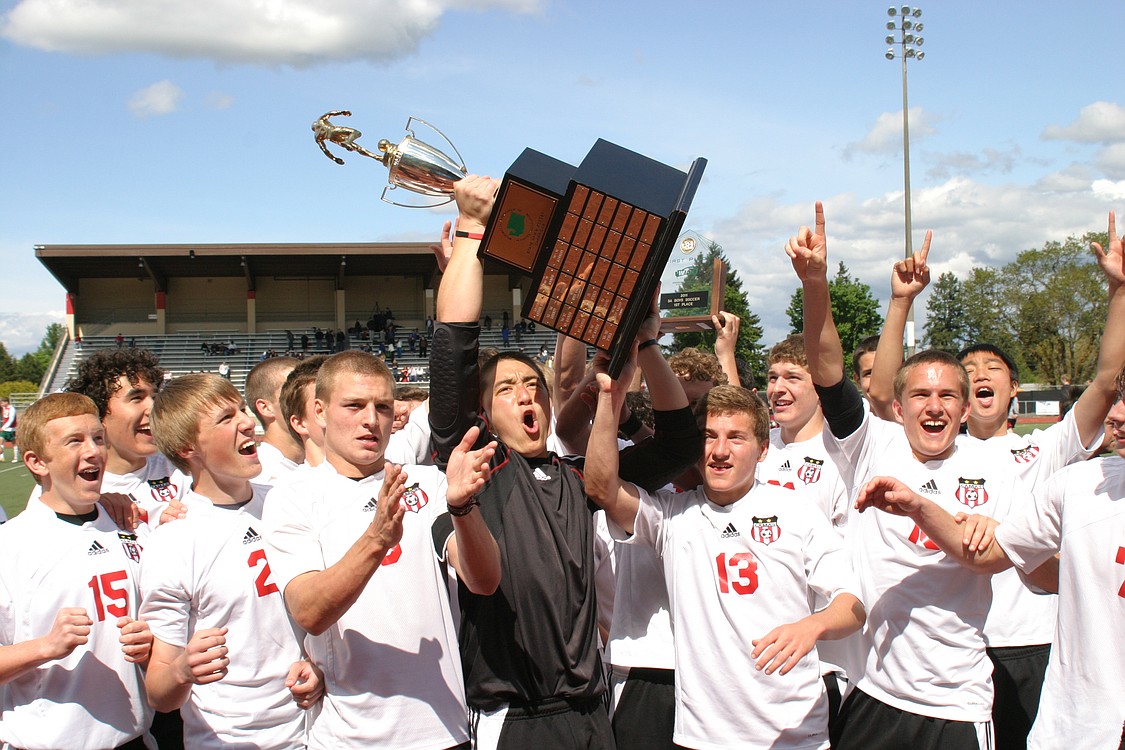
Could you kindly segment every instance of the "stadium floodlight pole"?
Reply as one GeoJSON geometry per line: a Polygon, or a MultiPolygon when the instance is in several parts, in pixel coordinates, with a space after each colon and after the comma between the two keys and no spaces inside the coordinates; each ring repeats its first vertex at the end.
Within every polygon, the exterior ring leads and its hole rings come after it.
{"type": "MultiPolygon", "coordinates": [[[[909,143],[909,127],[907,73],[907,59],[924,59],[924,52],[916,48],[923,45],[924,39],[918,33],[923,30],[923,25],[918,19],[923,15],[920,8],[903,5],[897,8],[893,6],[888,8],[887,15],[893,19],[886,22],[886,29],[890,32],[898,31],[898,38],[891,32],[884,39],[889,46],[884,56],[892,61],[898,57],[902,59],[902,80],[904,164],[905,244],[905,257],[910,258],[912,254],[912,230],[909,143]],[[893,44],[899,46],[898,52],[893,44]],[[895,18],[901,19],[896,24],[895,18]]],[[[906,325],[906,356],[915,354],[915,322],[913,302],[909,308],[906,325]]]]}

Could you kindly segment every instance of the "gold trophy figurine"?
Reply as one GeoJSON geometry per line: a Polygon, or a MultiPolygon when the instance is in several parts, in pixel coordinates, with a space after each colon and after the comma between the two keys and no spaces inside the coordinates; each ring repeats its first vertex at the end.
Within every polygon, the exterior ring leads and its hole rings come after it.
{"type": "Polygon", "coordinates": [[[331,142],[347,150],[376,160],[389,168],[388,186],[384,188],[381,200],[398,206],[426,208],[440,206],[452,201],[453,183],[467,174],[467,169],[457,149],[441,131],[420,118],[409,117],[406,126],[407,135],[397,146],[382,138],[377,145],[379,153],[373,153],[356,142],[362,134],[358,129],[333,124],[329,118],[339,116],[350,116],[351,112],[345,109],[325,113],[312,124],[316,142],[326,156],[338,164],[343,164],[344,160],[329,152],[326,142],[331,142]],[[457,162],[440,150],[416,138],[411,127],[414,121],[428,127],[449,145],[457,157],[457,162]],[[428,203],[401,203],[388,199],[388,193],[399,187],[421,195],[444,198],[440,201],[428,203]]]}

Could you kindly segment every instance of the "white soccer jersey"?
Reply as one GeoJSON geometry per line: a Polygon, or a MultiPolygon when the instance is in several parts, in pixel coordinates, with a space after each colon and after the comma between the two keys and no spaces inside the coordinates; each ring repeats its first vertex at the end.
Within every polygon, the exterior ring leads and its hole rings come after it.
{"type": "Polygon", "coordinates": [[[770,432],[769,450],[757,467],[756,476],[759,482],[781,486],[798,492],[823,511],[834,527],[842,534],[847,521],[849,505],[848,491],[839,471],[829,455],[824,432],[807,440],[788,443],[782,441],[780,428],[772,428],[770,432]]]}
{"type": "Polygon", "coordinates": [[[1125,730],[1125,517],[1125,461],[1117,456],[1074,465],[1055,474],[1034,493],[1033,504],[1012,514],[996,531],[998,541],[1011,560],[1024,571],[1032,571],[1060,550],[1059,615],[1037,717],[1028,740],[1028,748],[1117,748],[1125,730]]]}
{"type": "MultiPolygon", "coordinates": [[[[350,609],[321,635],[306,637],[307,653],[325,672],[326,690],[324,704],[309,733],[309,748],[393,747],[403,750],[439,750],[468,740],[467,712],[457,638],[444,576],[430,535],[433,520],[446,511],[446,477],[434,467],[409,466],[402,541],[385,558],[350,609]]],[[[265,535],[275,581],[283,593],[291,580],[306,572],[323,570],[339,561],[372,522],[385,472],[357,481],[342,476],[327,462],[271,490],[265,510],[265,535]]]]}
{"type": "MultiPolygon", "coordinates": [[[[1001,647],[1046,644],[1052,642],[1057,616],[1057,595],[1033,592],[1023,581],[1015,569],[1011,569],[992,576],[993,604],[985,625],[985,638],[989,646],[1001,647]]],[[[1084,446],[1079,435],[1073,409],[1058,422],[1045,429],[1037,429],[1025,437],[1013,432],[988,439],[988,444],[1002,449],[1004,456],[1010,456],[1014,467],[1029,492],[1013,498],[1013,510],[1030,505],[1032,492],[1056,472],[1072,462],[1086,460],[1101,443],[1102,435],[1100,430],[1090,447],[1084,446]]]]}
{"type": "Polygon", "coordinates": [[[413,409],[407,423],[404,427],[391,435],[386,448],[385,459],[393,463],[409,465],[433,465],[433,460],[430,442],[431,433],[429,423],[429,412],[426,404],[413,409]]]}
{"type": "Polygon", "coordinates": [[[239,509],[217,508],[206,498],[191,491],[182,499],[189,512],[185,518],[162,526],[153,534],[141,568],[142,616],[149,624],[155,638],[184,649],[195,632],[211,627],[227,627],[226,642],[230,660],[227,676],[216,683],[192,686],[189,700],[182,709],[186,745],[204,750],[251,746],[263,750],[290,750],[304,747],[305,715],[284,684],[291,665],[302,657],[297,634],[289,619],[281,593],[272,578],[262,538],[261,514],[267,486],[254,484],[253,500],[239,509]]]}
{"type": "Polygon", "coordinates": [[[254,483],[273,486],[275,484],[289,473],[297,468],[298,464],[286,457],[278,448],[267,442],[261,442],[257,448],[257,455],[262,467],[260,474],[253,479],[254,483]]]}
{"type": "Polygon", "coordinates": [[[859,593],[841,542],[821,512],[786,489],[757,483],[743,499],[723,508],[708,501],[702,488],[683,493],[642,491],[633,540],[652,546],[663,559],[675,633],[677,705],[674,742],[692,748],[766,747],[777,748],[827,748],[828,703],[815,648],[785,676],[755,670],[751,642],[783,624],[793,623],[811,614],[814,595],[830,602],[841,593],[859,593]]]}
{"type": "Polygon", "coordinates": [[[598,584],[599,621],[604,610],[609,614],[609,640],[605,648],[606,661],[616,667],[642,667],[662,669],[675,669],[675,659],[670,611],[663,564],[653,549],[643,545],[615,543],[604,511],[595,513],[595,557],[598,584]],[[605,586],[601,582],[602,565],[609,567],[611,581],[605,586]],[[604,560],[599,560],[598,545],[604,546],[604,560]],[[608,603],[602,600],[607,593],[611,597],[608,603]]]}
{"type": "Polygon", "coordinates": [[[93,622],[89,640],[62,659],[43,664],[3,686],[0,719],[0,744],[32,750],[113,748],[145,733],[151,720],[139,666],[126,661],[119,642],[118,617],[137,617],[137,578],[142,546],[136,535],[120,531],[106,513],[80,526],[64,521],[39,500],[31,500],[24,512],[0,528],[0,645],[12,645],[48,634],[60,608],[82,607],[93,622]]]}
{"type": "MultiPolygon", "coordinates": [[[[103,472],[102,493],[118,493],[132,496],[134,500],[142,509],[142,521],[154,529],[160,522],[161,514],[171,500],[181,500],[191,486],[191,479],[178,469],[162,454],[155,454],[148,458],[144,467],[137,471],[124,474],[117,474],[107,471],[103,472]]],[[[41,488],[36,484],[29,497],[29,501],[38,499],[41,495],[41,488]]]]}
{"type": "MultiPolygon", "coordinates": [[[[945,554],[908,518],[872,510],[852,514],[847,529],[847,544],[869,614],[861,635],[861,661],[847,665],[849,678],[868,695],[906,712],[949,720],[972,722],[990,721],[993,700],[992,665],[984,650],[983,627],[992,600],[990,577],[973,573],[945,554]]],[[[867,415],[859,429],[844,440],[831,439],[830,450],[845,479],[856,491],[873,476],[892,476],[952,514],[962,511],[1004,519],[1013,497],[1025,492],[1010,463],[989,443],[960,435],[951,458],[921,463],[914,458],[902,426],[867,415]]]]}

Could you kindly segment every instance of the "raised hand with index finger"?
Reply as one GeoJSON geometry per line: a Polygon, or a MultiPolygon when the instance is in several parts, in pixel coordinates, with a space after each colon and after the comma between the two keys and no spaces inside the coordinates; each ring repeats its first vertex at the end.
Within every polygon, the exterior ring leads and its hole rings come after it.
{"type": "Polygon", "coordinates": [[[815,205],[815,229],[803,226],[799,229],[797,235],[791,237],[784,248],[792,263],[795,272],[801,281],[827,277],[827,252],[823,204],[818,200],[815,205]]]}
{"type": "Polygon", "coordinates": [[[930,281],[930,272],[927,262],[928,255],[932,238],[932,231],[927,230],[921,250],[915,251],[911,256],[899,261],[894,264],[891,280],[891,293],[893,298],[912,300],[926,288],[930,281]]]}

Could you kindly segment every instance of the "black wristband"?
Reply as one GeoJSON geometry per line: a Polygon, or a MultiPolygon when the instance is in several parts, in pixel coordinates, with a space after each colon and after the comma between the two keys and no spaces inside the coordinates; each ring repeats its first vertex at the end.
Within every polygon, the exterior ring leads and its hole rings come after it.
{"type": "Polygon", "coordinates": [[[458,517],[463,517],[467,515],[472,511],[474,507],[479,507],[479,501],[474,495],[466,502],[460,506],[447,505],[447,509],[451,516],[458,517]]]}
{"type": "Polygon", "coordinates": [[[644,424],[635,412],[631,412],[629,417],[623,422],[619,424],[619,431],[630,437],[638,432],[643,428],[644,424]]]}
{"type": "Polygon", "coordinates": [[[647,340],[638,345],[638,352],[643,350],[648,347],[658,345],[659,341],[655,338],[647,340]]]}

